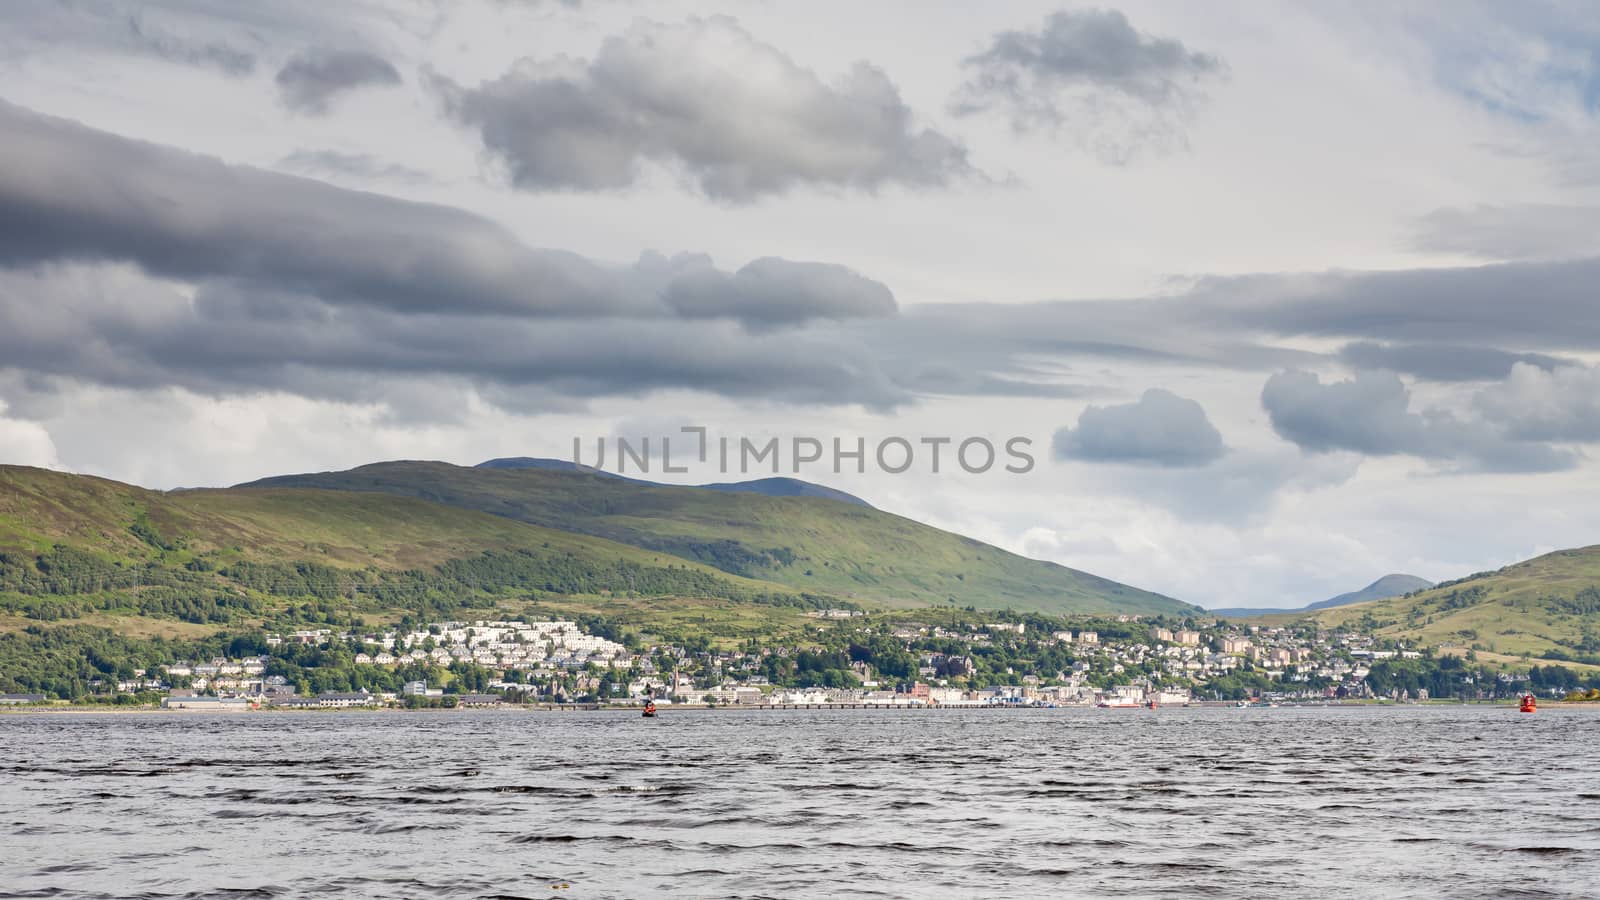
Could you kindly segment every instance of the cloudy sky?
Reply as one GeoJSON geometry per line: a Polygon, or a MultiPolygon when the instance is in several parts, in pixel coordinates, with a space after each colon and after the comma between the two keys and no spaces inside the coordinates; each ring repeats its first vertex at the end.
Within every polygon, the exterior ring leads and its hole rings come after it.
{"type": "MultiPolygon", "coordinates": [[[[855,441],[1026,438],[1037,463],[1027,473],[932,471],[925,454],[902,474],[817,464],[800,472],[917,519],[1205,605],[1294,605],[1358,587],[1388,571],[1451,578],[1557,548],[1600,543],[1600,237],[1600,23],[1580,4],[1241,4],[629,3],[618,0],[237,4],[220,0],[36,2],[0,4],[0,461],[87,472],[158,488],[212,485],[402,457],[473,463],[500,455],[571,456],[574,437],[678,435],[689,424],[717,436],[855,441]]],[[[677,473],[662,480],[729,480],[712,460],[677,473]]]]}

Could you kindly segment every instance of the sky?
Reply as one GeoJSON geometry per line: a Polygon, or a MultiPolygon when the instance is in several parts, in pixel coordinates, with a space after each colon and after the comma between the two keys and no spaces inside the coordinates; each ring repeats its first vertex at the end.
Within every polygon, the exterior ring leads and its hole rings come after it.
{"type": "Polygon", "coordinates": [[[632,3],[614,0],[236,4],[222,0],[68,0],[0,5],[0,463],[46,466],[170,490],[406,458],[472,463],[513,455],[580,459],[618,469],[616,439],[651,443],[649,478],[690,484],[789,474],[855,493],[882,509],[1206,606],[1295,606],[1357,588],[1391,571],[1444,580],[1600,539],[1600,460],[1600,23],[1579,3],[1296,4],[632,3]]]}

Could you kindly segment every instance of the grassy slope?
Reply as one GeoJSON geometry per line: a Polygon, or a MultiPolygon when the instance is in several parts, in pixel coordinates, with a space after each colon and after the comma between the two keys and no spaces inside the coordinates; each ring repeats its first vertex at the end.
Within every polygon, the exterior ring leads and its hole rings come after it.
{"type": "Polygon", "coordinates": [[[256,485],[316,487],[412,496],[711,562],[707,547],[729,540],[754,553],[785,549],[795,554],[792,564],[773,558],[732,567],[752,576],[806,590],[899,607],[947,604],[1053,612],[1187,612],[1193,608],[1172,599],[1050,563],[1029,559],[889,513],[824,499],[713,492],[691,488],[649,487],[597,476],[554,471],[471,469],[427,461],[374,464],[346,472],[289,476],[264,480],[256,485]]]}
{"type": "MultiPolygon", "coordinates": [[[[168,557],[183,558],[212,550],[237,551],[244,557],[267,560],[287,558],[308,559],[334,566],[404,569],[432,565],[494,549],[543,547],[604,560],[624,560],[650,566],[685,564],[670,555],[464,509],[397,496],[302,489],[227,489],[161,493],[102,479],[15,466],[0,466],[0,550],[40,552],[61,541],[115,559],[153,558],[160,554],[128,530],[141,513],[168,538],[186,536],[188,548],[168,557]]],[[[733,577],[707,566],[689,565],[731,581],[768,591],[782,588],[733,577]]]]}
{"type": "Polygon", "coordinates": [[[1572,645],[1580,640],[1586,624],[1592,631],[1600,622],[1600,615],[1579,615],[1549,602],[1549,598],[1570,599],[1586,588],[1600,586],[1600,545],[1553,553],[1416,594],[1318,611],[1313,618],[1328,625],[1358,621],[1369,614],[1383,624],[1382,633],[1417,637],[1430,644],[1480,645],[1503,654],[1537,654],[1559,648],[1572,652],[1572,645]],[[1482,598],[1459,608],[1447,608],[1452,592],[1458,595],[1476,586],[1485,589],[1482,598]]]}
{"type": "Polygon", "coordinates": [[[100,479],[22,467],[0,466],[0,552],[36,554],[62,543],[109,561],[159,561],[176,567],[205,552],[216,560],[245,559],[263,562],[314,562],[339,568],[426,569],[452,559],[473,557],[487,550],[537,549],[544,552],[566,552],[597,563],[624,561],[650,567],[673,565],[699,570],[753,592],[786,592],[784,586],[742,578],[656,552],[464,509],[398,496],[298,489],[239,489],[189,491],[167,494],[100,479]],[[138,538],[130,528],[142,517],[178,549],[163,552],[138,538]]]}

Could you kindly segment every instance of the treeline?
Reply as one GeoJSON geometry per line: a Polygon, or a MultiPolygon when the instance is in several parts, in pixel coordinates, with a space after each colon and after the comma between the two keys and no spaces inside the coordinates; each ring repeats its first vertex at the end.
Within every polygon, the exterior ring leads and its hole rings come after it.
{"type": "Polygon", "coordinates": [[[854,606],[824,595],[755,591],[712,573],[676,563],[652,566],[626,560],[598,561],[562,551],[509,550],[450,560],[430,570],[345,569],[308,561],[266,562],[243,560],[221,564],[203,555],[180,565],[174,562],[128,563],[106,560],[70,546],[59,545],[32,558],[0,553],[0,609],[41,621],[73,619],[97,612],[124,612],[204,624],[225,624],[283,609],[279,619],[287,623],[356,624],[355,611],[402,607],[423,616],[447,616],[468,608],[493,606],[493,598],[513,593],[535,600],[540,595],[686,596],[722,599],[805,609],[854,606]],[[264,603],[263,598],[288,599],[289,605],[264,603]]]}
{"type": "Polygon", "coordinates": [[[109,629],[72,625],[52,627],[33,626],[22,631],[0,634],[0,692],[38,693],[58,699],[77,699],[114,690],[116,681],[132,679],[138,669],[148,669],[184,658],[208,658],[222,654],[227,642],[221,638],[180,642],[125,637],[109,629]]]}
{"type": "Polygon", "coordinates": [[[33,596],[70,596],[140,588],[149,586],[170,587],[202,585],[210,583],[203,574],[173,565],[128,563],[117,560],[107,560],[76,548],[58,544],[49,551],[34,557],[26,557],[11,553],[0,553],[0,591],[33,596]]]}
{"type": "Polygon", "coordinates": [[[1570,599],[1557,597],[1545,598],[1543,602],[1557,609],[1576,615],[1593,615],[1600,612],[1600,589],[1592,586],[1583,589],[1578,592],[1570,599]]]}
{"type": "Polygon", "coordinates": [[[730,573],[746,577],[758,577],[763,570],[792,566],[797,556],[790,547],[766,548],[753,548],[735,540],[697,541],[672,539],[650,538],[640,542],[641,546],[694,560],[730,573]]]}
{"type": "Polygon", "coordinates": [[[226,594],[177,588],[159,587],[121,593],[105,593],[73,597],[10,595],[0,594],[0,610],[19,614],[37,621],[54,621],[79,618],[97,612],[132,613],[143,616],[174,619],[195,624],[225,624],[236,621],[240,616],[264,614],[266,607],[260,599],[240,594],[226,594]]]}

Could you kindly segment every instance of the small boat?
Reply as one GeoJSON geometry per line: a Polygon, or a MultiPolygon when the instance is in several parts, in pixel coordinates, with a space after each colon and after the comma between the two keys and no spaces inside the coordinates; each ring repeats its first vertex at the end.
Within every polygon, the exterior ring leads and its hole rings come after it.
{"type": "Polygon", "coordinates": [[[645,704],[643,711],[643,717],[652,718],[657,716],[657,708],[652,699],[645,704]]]}
{"type": "Polygon", "coordinates": [[[1537,705],[1535,696],[1530,693],[1522,696],[1519,708],[1520,712],[1525,713],[1533,713],[1537,711],[1537,705]]]}

